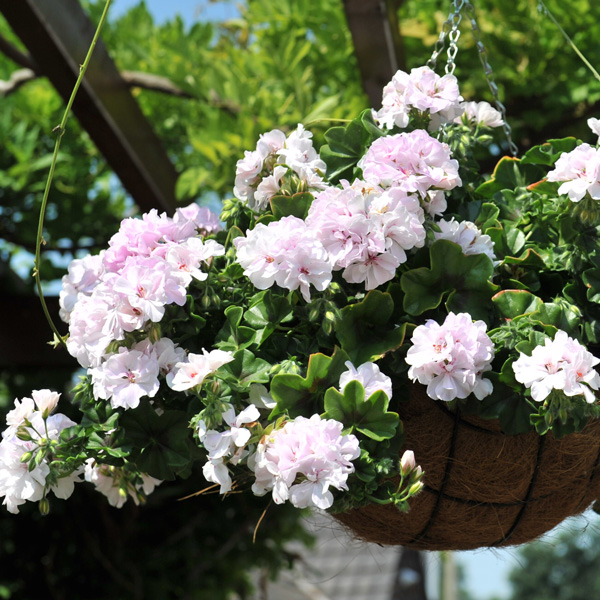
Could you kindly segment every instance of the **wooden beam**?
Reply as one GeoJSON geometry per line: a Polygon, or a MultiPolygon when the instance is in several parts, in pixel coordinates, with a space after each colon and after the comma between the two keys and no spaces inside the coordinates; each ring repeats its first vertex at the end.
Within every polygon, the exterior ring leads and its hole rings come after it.
{"type": "MultiPolygon", "coordinates": [[[[140,208],[145,212],[155,207],[172,215],[176,204],[174,192],[177,174],[153,128],[143,114],[109,55],[101,40],[97,46],[73,107],[75,115],[140,208]]],[[[49,79],[66,101],[69,97],[96,28],[77,0],[0,0],[0,11],[27,48],[39,71],[49,79]]]]}
{"type": "Polygon", "coordinates": [[[348,25],[352,36],[357,60],[365,92],[369,98],[372,107],[377,108],[381,107],[382,92],[383,88],[391,79],[397,70],[406,68],[402,40],[400,34],[397,16],[398,0],[343,0],[344,8],[348,25]]]}

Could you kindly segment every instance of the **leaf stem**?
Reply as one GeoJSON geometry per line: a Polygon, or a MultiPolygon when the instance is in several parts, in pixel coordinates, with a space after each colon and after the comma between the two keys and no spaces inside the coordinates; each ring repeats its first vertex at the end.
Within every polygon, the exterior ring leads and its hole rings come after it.
{"type": "Polygon", "coordinates": [[[74,101],[90,61],[94,49],[107,16],[108,10],[112,0],[106,0],[105,6],[84,62],[80,67],[80,72],[68,102],[60,124],[53,131],[58,132],[51,164],[41,204],[36,243],[36,250],[34,262],[34,276],[43,311],[57,341],[66,347],[65,338],[60,334],[51,317],[44,297],[40,275],[41,247],[45,242],[43,238],[43,226],[50,189],[54,174],[62,137],[66,130],[66,124],[74,101]]]}

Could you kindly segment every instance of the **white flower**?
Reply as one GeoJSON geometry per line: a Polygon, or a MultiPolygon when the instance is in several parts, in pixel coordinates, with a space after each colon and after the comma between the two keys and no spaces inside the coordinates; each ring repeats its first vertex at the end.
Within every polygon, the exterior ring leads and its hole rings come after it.
{"type": "Polygon", "coordinates": [[[379,368],[375,363],[369,362],[361,364],[357,369],[350,361],[346,361],[345,366],[349,369],[340,375],[339,386],[342,393],[348,383],[354,380],[359,381],[365,389],[365,399],[369,398],[375,392],[381,390],[387,395],[388,399],[392,399],[392,383],[390,378],[381,372],[379,368]]]}
{"type": "Polygon", "coordinates": [[[110,355],[108,359],[98,367],[91,369],[90,373],[92,377],[94,397],[110,400],[112,408],[136,408],[143,396],[154,397],[158,391],[159,387],[158,375],[160,370],[155,353],[149,355],[137,349],[129,350],[125,348],[120,348],[119,353],[110,355]]]}
{"type": "Polygon", "coordinates": [[[110,505],[117,508],[121,508],[130,496],[137,506],[140,502],[140,494],[147,496],[154,491],[155,487],[163,482],[146,474],[140,474],[141,481],[132,481],[131,476],[119,468],[107,465],[97,464],[93,458],[86,461],[84,473],[85,481],[92,483],[98,492],[102,493],[107,498],[110,505]]]}
{"type": "Polygon", "coordinates": [[[456,117],[454,120],[455,123],[475,124],[477,126],[481,126],[493,128],[502,126],[504,123],[501,113],[490,105],[488,102],[482,101],[480,102],[464,102],[460,104],[464,110],[461,116],[456,117]]]}
{"type": "Polygon", "coordinates": [[[414,329],[411,341],[412,345],[408,350],[406,361],[410,366],[408,375],[413,381],[417,380],[427,386],[427,393],[431,398],[448,401],[458,398],[465,398],[473,393],[480,400],[492,392],[492,383],[482,377],[483,372],[491,370],[491,363],[494,357],[494,347],[486,332],[486,324],[482,321],[474,322],[468,313],[455,314],[450,312],[441,326],[432,319],[414,329]]]}
{"type": "Polygon", "coordinates": [[[255,494],[261,496],[270,491],[275,504],[280,504],[288,500],[298,508],[314,507],[328,509],[333,503],[333,496],[329,488],[333,487],[340,490],[348,490],[346,481],[349,474],[355,470],[352,461],[360,455],[359,443],[355,435],[341,435],[343,424],[333,420],[324,420],[318,415],[314,415],[309,419],[300,416],[288,422],[281,428],[264,437],[258,445],[253,464],[256,480],[252,488],[255,494]]]}
{"type": "Polygon", "coordinates": [[[531,389],[531,395],[534,400],[540,402],[544,401],[553,389],[560,390],[567,396],[577,396],[582,395],[587,403],[594,403],[596,398],[592,390],[598,390],[600,386],[600,375],[593,369],[600,361],[588,351],[576,340],[568,336],[566,332],[559,330],[553,340],[546,338],[544,344],[534,348],[530,357],[521,353],[519,359],[512,364],[516,380],[531,389]]]}
{"type": "Polygon", "coordinates": [[[32,396],[38,411],[39,410],[43,414],[48,415],[56,408],[61,394],[47,389],[37,390],[32,391],[32,396]]]}
{"type": "Polygon", "coordinates": [[[451,241],[460,245],[465,255],[484,254],[489,257],[494,262],[496,258],[494,252],[494,243],[488,235],[482,234],[478,227],[473,223],[469,221],[458,222],[453,218],[449,221],[441,220],[437,223],[442,231],[433,233],[436,240],[443,239],[451,241]]]}
{"type": "Polygon", "coordinates": [[[233,360],[233,353],[219,350],[215,350],[208,352],[203,349],[203,354],[198,354],[190,353],[185,361],[176,363],[172,371],[168,373],[166,378],[167,384],[170,388],[176,391],[184,391],[200,385],[208,375],[216,371],[217,369],[233,360]]]}

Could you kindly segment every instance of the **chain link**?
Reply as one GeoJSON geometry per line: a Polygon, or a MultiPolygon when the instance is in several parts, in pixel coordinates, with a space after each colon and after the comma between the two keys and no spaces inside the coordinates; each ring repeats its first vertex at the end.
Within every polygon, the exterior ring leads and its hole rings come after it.
{"type": "Polygon", "coordinates": [[[505,106],[500,100],[498,87],[495,81],[492,68],[488,61],[487,55],[487,51],[481,40],[480,29],[476,21],[474,9],[473,5],[468,0],[464,0],[464,4],[466,12],[471,24],[472,33],[483,69],[486,80],[493,97],[495,106],[501,114],[503,122],[503,128],[508,144],[509,150],[512,156],[518,155],[518,148],[512,139],[512,129],[507,120],[505,106]]]}
{"type": "Polygon", "coordinates": [[[434,71],[439,56],[444,49],[447,37],[449,41],[445,69],[445,74],[453,74],[456,67],[455,61],[458,50],[458,42],[460,35],[460,26],[462,19],[462,11],[465,7],[467,16],[469,18],[473,37],[483,69],[485,77],[493,97],[495,106],[501,114],[503,121],[503,127],[511,154],[516,157],[518,148],[512,139],[512,129],[507,121],[505,105],[500,101],[498,87],[495,82],[492,68],[487,58],[487,52],[481,40],[480,29],[476,21],[474,8],[470,0],[452,0],[452,7],[448,19],[443,23],[439,38],[436,42],[431,58],[425,64],[434,71]]]}

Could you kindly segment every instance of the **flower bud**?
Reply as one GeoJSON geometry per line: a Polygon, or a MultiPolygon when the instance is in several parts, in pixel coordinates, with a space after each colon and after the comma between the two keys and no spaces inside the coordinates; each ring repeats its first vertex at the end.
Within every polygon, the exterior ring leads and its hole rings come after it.
{"type": "Polygon", "coordinates": [[[21,456],[20,461],[21,463],[25,463],[29,461],[32,458],[33,454],[31,451],[27,451],[29,452],[26,452],[21,456]]]}
{"type": "Polygon", "coordinates": [[[44,497],[40,500],[39,505],[39,509],[40,513],[44,516],[48,515],[50,511],[50,505],[49,501],[47,497],[44,497]]]}
{"type": "Polygon", "coordinates": [[[26,441],[30,441],[33,439],[29,431],[25,428],[19,428],[17,431],[16,436],[19,440],[26,441]]]}
{"type": "Polygon", "coordinates": [[[406,477],[416,467],[416,463],[413,450],[406,450],[402,456],[400,463],[400,472],[402,477],[406,477]]]}
{"type": "Polygon", "coordinates": [[[409,495],[412,496],[417,494],[421,491],[424,486],[424,482],[419,481],[415,483],[409,488],[409,495]]]}

